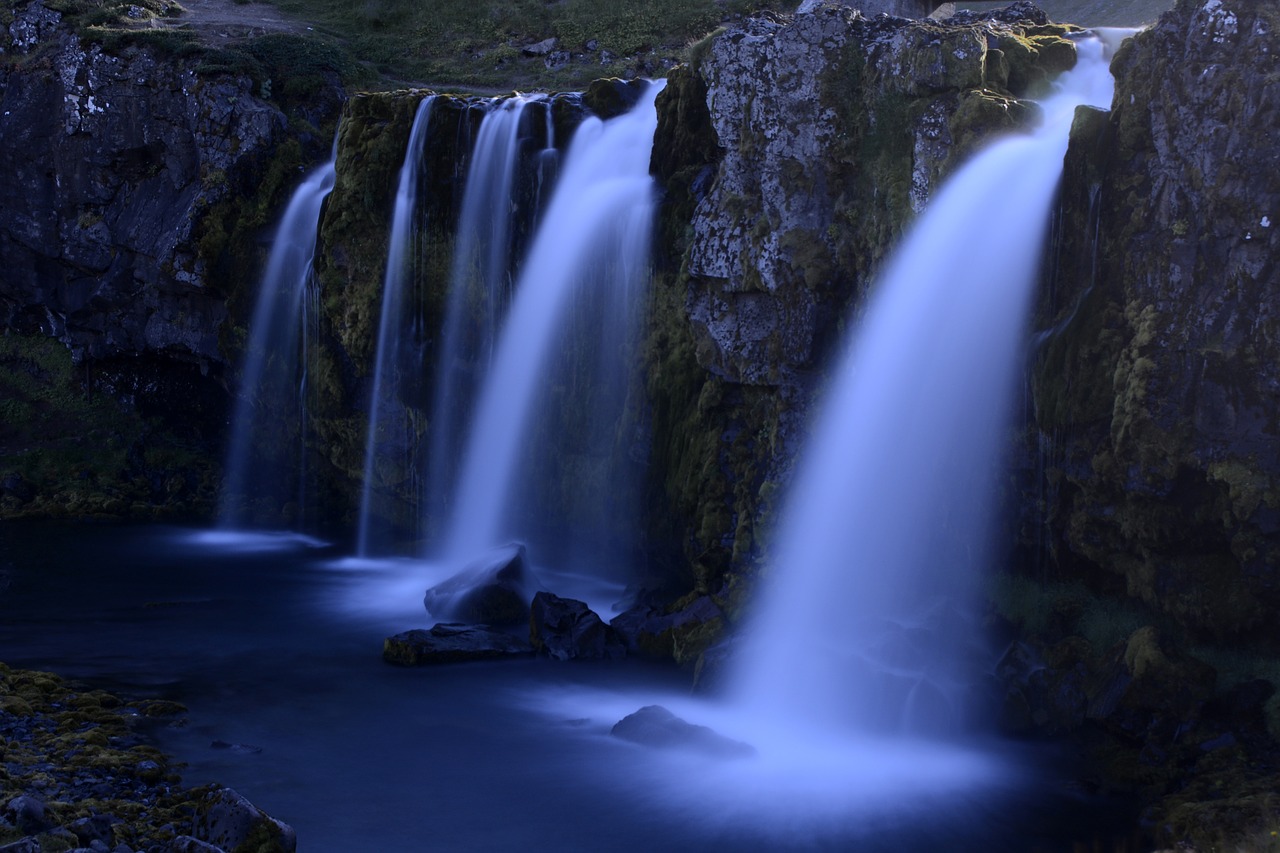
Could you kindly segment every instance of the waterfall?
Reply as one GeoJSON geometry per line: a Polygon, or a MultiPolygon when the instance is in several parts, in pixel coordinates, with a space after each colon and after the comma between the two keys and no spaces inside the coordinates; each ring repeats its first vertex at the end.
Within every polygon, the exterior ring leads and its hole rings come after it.
{"type": "Polygon", "coordinates": [[[602,288],[621,293],[632,291],[647,270],[654,199],[649,163],[657,119],[654,103],[663,84],[655,83],[631,112],[610,120],[588,119],[575,131],[554,191],[523,266],[475,411],[460,472],[446,546],[448,556],[460,559],[498,544],[514,532],[504,527],[522,463],[543,450],[526,445],[540,391],[545,393],[554,346],[564,330],[575,295],[602,288]]]}
{"type": "Polygon", "coordinates": [[[314,320],[305,316],[308,305],[314,306],[315,287],[312,265],[323,202],[335,184],[336,142],[332,159],[311,173],[293,194],[275,237],[250,324],[240,388],[235,408],[219,511],[220,527],[241,527],[254,517],[245,501],[252,496],[278,493],[280,485],[296,478],[299,508],[305,499],[306,359],[303,339],[314,320]],[[280,459],[297,463],[292,472],[281,469],[280,459]],[[296,437],[288,428],[282,432],[280,424],[295,424],[300,432],[296,437]],[[288,446],[277,448],[269,444],[284,441],[288,446]]]}
{"type": "Polygon", "coordinates": [[[945,183],[888,263],[873,291],[843,361],[837,368],[781,513],[768,570],[733,671],[733,695],[736,710],[756,726],[762,753],[774,737],[783,751],[794,737],[832,733],[946,736],[969,724],[966,688],[975,681],[972,613],[987,556],[996,481],[1001,465],[1033,288],[1076,105],[1110,106],[1112,86],[1102,42],[1089,36],[1079,41],[1079,64],[1059,80],[1057,92],[1043,103],[1044,125],[1032,135],[1004,138],[982,152],[945,183]]]}
{"type": "Polygon", "coordinates": [[[412,477],[416,470],[413,449],[417,442],[411,418],[402,406],[396,406],[402,372],[407,372],[416,380],[415,368],[421,365],[420,353],[410,352],[403,334],[406,292],[412,279],[414,215],[416,210],[422,152],[435,96],[426,96],[418,105],[400,172],[389,239],[367,433],[362,496],[357,537],[357,554],[368,557],[375,498],[374,483],[406,475],[412,477]],[[391,447],[401,449],[399,456],[388,452],[391,447]]]}
{"type": "Polygon", "coordinates": [[[457,456],[478,384],[484,375],[497,337],[497,327],[509,298],[516,243],[513,228],[523,216],[535,216],[541,191],[545,150],[553,145],[550,102],[545,95],[519,95],[492,102],[482,122],[468,172],[456,237],[436,379],[428,467],[428,509],[433,512],[442,511],[453,491],[457,456]],[[522,211],[516,184],[522,156],[530,140],[527,106],[540,102],[546,109],[547,143],[540,158],[532,212],[522,211]]]}

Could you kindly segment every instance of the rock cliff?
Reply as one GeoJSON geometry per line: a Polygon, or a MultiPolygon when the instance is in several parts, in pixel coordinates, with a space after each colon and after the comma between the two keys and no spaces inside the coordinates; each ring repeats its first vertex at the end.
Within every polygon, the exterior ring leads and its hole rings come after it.
{"type": "Polygon", "coordinates": [[[1030,714],[1049,729],[1093,724],[1144,750],[1142,765],[1122,768],[1113,753],[1110,773],[1161,795],[1186,786],[1155,815],[1175,836],[1208,823],[1259,819],[1250,792],[1274,783],[1274,736],[1280,735],[1280,702],[1273,693],[1280,671],[1274,614],[1280,603],[1280,440],[1277,401],[1277,234],[1273,222],[1280,199],[1280,147],[1272,130],[1280,118],[1280,14],[1272,4],[1245,0],[1183,0],[1153,28],[1130,39],[1112,64],[1118,87],[1112,112],[1078,114],[1066,171],[1050,275],[1043,292],[1031,372],[1032,400],[1018,504],[1023,514],[1023,575],[1011,579],[1002,599],[1022,631],[1036,638],[1053,683],[1031,688],[1030,714]],[[1206,805],[1207,783],[1184,781],[1216,775],[1229,794],[1206,805]],[[1145,682],[1137,659],[1159,659],[1165,675],[1145,682]]]}
{"type": "MultiPolygon", "coordinates": [[[[223,375],[238,353],[236,331],[245,322],[245,299],[261,265],[260,237],[307,154],[297,140],[319,141],[300,113],[287,114],[261,94],[260,81],[220,66],[195,44],[143,31],[114,40],[86,38],[71,5],[65,15],[39,0],[9,5],[0,14],[0,219],[0,327],[7,337],[1,362],[11,419],[3,437],[8,464],[2,474],[27,484],[3,493],[5,512],[147,514],[154,508],[207,514],[212,497],[227,400],[223,375]],[[85,421],[107,431],[96,440],[81,427],[85,421]],[[45,347],[46,338],[62,343],[64,355],[45,347]],[[184,458],[162,463],[157,454],[184,458]]],[[[309,115],[332,114],[340,91],[319,85],[309,115]]]]}

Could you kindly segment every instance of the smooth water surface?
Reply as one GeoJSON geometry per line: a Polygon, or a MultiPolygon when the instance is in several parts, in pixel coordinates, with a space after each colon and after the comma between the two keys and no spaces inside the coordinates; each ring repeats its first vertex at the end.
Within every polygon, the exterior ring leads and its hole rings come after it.
{"type": "MultiPolygon", "coordinates": [[[[844,789],[813,777],[776,777],[770,767],[749,761],[724,763],[646,750],[607,735],[615,720],[657,700],[692,719],[707,705],[688,696],[688,674],[639,661],[558,663],[540,659],[403,670],[380,661],[381,641],[388,634],[429,624],[419,603],[432,569],[409,561],[344,561],[312,539],[289,544],[282,536],[209,543],[207,534],[165,528],[13,525],[0,529],[0,547],[12,584],[0,597],[0,659],[14,666],[47,669],[128,695],[173,698],[191,708],[186,726],[157,728],[160,745],[187,764],[184,781],[226,783],[296,828],[305,852],[552,849],[573,850],[1066,850],[1052,839],[1066,811],[1091,808],[1021,774],[1014,782],[975,786],[971,754],[917,754],[941,775],[954,771],[968,780],[958,786],[895,787],[892,766],[884,766],[883,784],[844,789]],[[260,750],[213,749],[214,740],[260,750]]],[[[881,756],[870,746],[861,753],[827,756],[836,780],[843,760],[875,765],[881,756]]]]}

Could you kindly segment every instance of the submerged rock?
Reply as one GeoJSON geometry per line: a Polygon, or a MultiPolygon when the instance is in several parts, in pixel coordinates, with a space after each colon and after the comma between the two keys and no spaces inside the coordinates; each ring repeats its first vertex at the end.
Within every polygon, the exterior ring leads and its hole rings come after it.
{"type": "Polygon", "coordinates": [[[613,736],[646,746],[664,749],[677,749],[722,759],[746,758],[757,756],[757,750],[750,745],[724,736],[707,727],[689,723],[661,705],[651,705],[643,708],[619,721],[610,731],[613,736]]]}
{"type": "Polygon", "coordinates": [[[528,567],[526,551],[524,544],[513,543],[479,558],[445,581],[427,590],[424,599],[424,607],[434,618],[489,625],[516,625],[528,618],[531,589],[538,586],[528,567]]]}
{"type": "Polygon", "coordinates": [[[530,620],[530,637],[534,649],[556,660],[618,658],[625,656],[626,648],[615,630],[604,622],[581,601],[563,598],[548,592],[538,592],[533,599],[530,620]]]}
{"type": "Polygon", "coordinates": [[[531,655],[534,647],[517,637],[480,625],[444,624],[434,625],[430,630],[413,629],[388,638],[384,641],[383,659],[389,663],[406,666],[447,663],[531,655]]]}

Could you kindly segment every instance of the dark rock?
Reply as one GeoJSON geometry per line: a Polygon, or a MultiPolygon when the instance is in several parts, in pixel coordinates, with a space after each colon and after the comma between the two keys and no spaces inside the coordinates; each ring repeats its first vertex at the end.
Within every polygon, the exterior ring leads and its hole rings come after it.
{"type": "Polygon", "coordinates": [[[33,485],[24,479],[21,474],[14,473],[6,476],[0,484],[0,493],[11,496],[24,504],[36,498],[36,491],[33,485]]]}
{"type": "Polygon", "coordinates": [[[42,847],[39,841],[34,837],[27,837],[11,843],[0,846],[0,853],[42,853],[42,847]]]}
{"type": "Polygon", "coordinates": [[[108,846],[114,842],[113,820],[108,815],[94,815],[71,822],[67,827],[76,837],[82,845],[89,845],[96,841],[108,846]]]}
{"type": "Polygon", "coordinates": [[[639,604],[616,616],[610,623],[622,639],[628,652],[655,658],[674,659],[682,663],[695,661],[700,653],[711,644],[710,640],[717,638],[723,623],[723,613],[709,596],[701,596],[682,609],[669,613],[647,604],[639,604]]]}
{"type": "Polygon", "coordinates": [[[262,747],[247,744],[237,743],[232,743],[220,740],[215,740],[210,743],[211,748],[225,750],[237,754],[259,754],[263,751],[262,747]]]}
{"type": "Polygon", "coordinates": [[[514,625],[527,621],[532,590],[538,586],[528,567],[525,546],[517,543],[496,550],[479,558],[445,581],[426,591],[423,605],[434,618],[488,625],[514,625]]]}
{"type": "Polygon", "coordinates": [[[627,651],[618,634],[583,602],[559,597],[549,592],[538,592],[533,599],[530,618],[530,639],[535,650],[557,660],[615,658],[624,657],[627,651]]]}
{"type": "Polygon", "coordinates": [[[383,659],[390,663],[406,666],[447,663],[531,655],[534,649],[527,641],[481,625],[436,624],[429,630],[415,629],[387,638],[384,642],[383,659]]]}
{"type": "Polygon", "coordinates": [[[677,749],[722,759],[748,758],[757,755],[756,749],[748,744],[728,738],[707,727],[689,723],[662,706],[652,705],[643,708],[619,721],[610,731],[613,736],[646,746],[664,749],[677,749]]]}
{"type": "Polygon", "coordinates": [[[582,95],[582,102],[593,114],[602,119],[608,119],[627,112],[635,105],[651,83],[645,80],[625,80],[615,77],[593,80],[582,95]]]}
{"type": "Polygon", "coordinates": [[[211,792],[198,803],[192,836],[215,846],[230,850],[250,847],[259,853],[293,853],[296,849],[296,834],[290,826],[265,814],[246,799],[230,788],[222,788],[211,792]]]}
{"type": "Polygon", "coordinates": [[[44,803],[38,798],[27,795],[20,795],[10,800],[5,806],[4,815],[7,820],[22,832],[35,833],[46,829],[52,825],[47,816],[44,803]]]}

